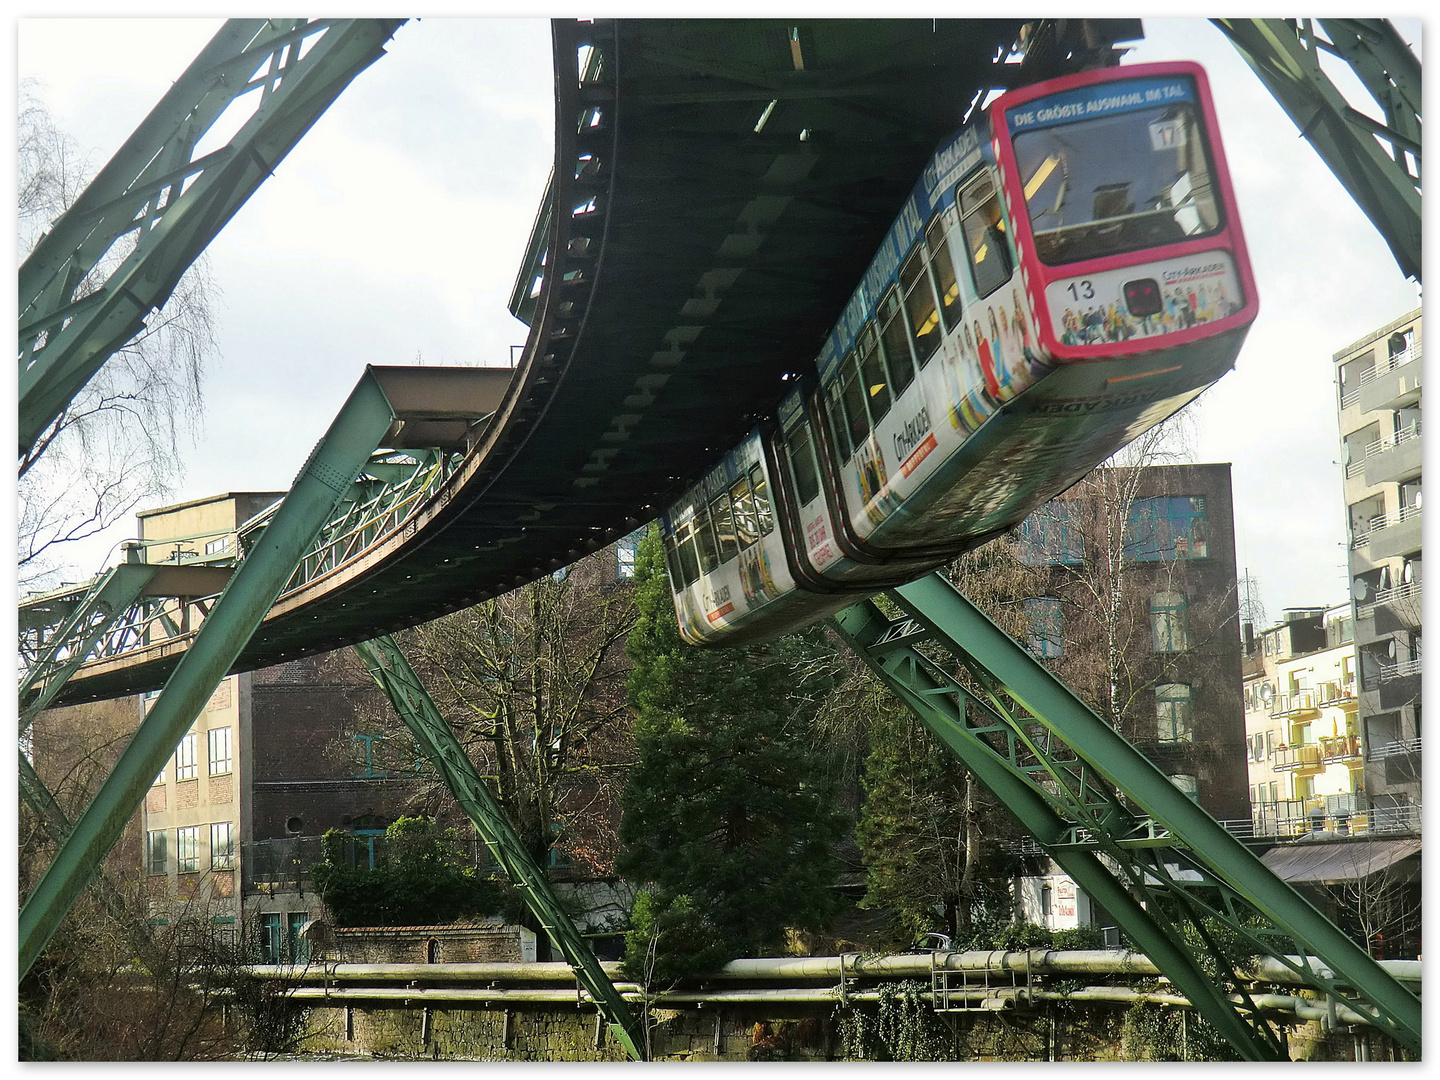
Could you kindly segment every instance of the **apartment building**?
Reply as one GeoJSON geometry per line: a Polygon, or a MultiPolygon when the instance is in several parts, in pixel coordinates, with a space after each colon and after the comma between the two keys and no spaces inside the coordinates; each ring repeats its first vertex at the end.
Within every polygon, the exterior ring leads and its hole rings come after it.
{"type": "Polygon", "coordinates": [[[1421,799],[1421,631],[1422,475],[1421,432],[1422,320],[1419,308],[1334,353],[1338,419],[1348,520],[1349,565],[1358,665],[1358,722],[1365,749],[1365,787],[1377,817],[1418,828],[1421,799]]]}
{"type": "Polygon", "coordinates": [[[1246,744],[1251,815],[1255,835],[1282,837],[1325,829],[1340,834],[1366,830],[1369,825],[1364,785],[1363,745],[1357,717],[1356,658],[1351,610],[1349,604],[1329,609],[1287,609],[1281,622],[1256,635],[1246,626],[1245,686],[1246,744]]]}

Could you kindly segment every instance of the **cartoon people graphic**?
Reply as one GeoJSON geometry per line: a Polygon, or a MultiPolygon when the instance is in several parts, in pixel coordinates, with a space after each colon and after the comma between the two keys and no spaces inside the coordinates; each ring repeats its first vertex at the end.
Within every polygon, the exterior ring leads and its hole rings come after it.
{"type": "Polygon", "coordinates": [[[1012,324],[1018,341],[1018,350],[1024,358],[1031,375],[1037,377],[1045,372],[1045,366],[1032,346],[1028,320],[1025,314],[1023,305],[1017,289],[1011,292],[1015,304],[1012,324]]]}
{"type": "Polygon", "coordinates": [[[986,391],[996,400],[1000,399],[1000,385],[997,379],[994,360],[990,344],[985,337],[981,322],[977,318],[973,323],[975,334],[975,347],[982,373],[986,391]]]}

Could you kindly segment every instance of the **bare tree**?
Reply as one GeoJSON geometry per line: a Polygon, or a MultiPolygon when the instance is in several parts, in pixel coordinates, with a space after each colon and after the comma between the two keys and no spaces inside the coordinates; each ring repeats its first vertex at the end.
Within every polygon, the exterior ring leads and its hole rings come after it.
{"type": "MultiPolygon", "coordinates": [[[[462,745],[490,784],[533,857],[542,862],[553,845],[593,872],[611,873],[618,848],[618,798],[634,754],[624,688],[628,667],[623,645],[636,617],[630,584],[616,580],[613,554],[607,550],[577,564],[565,575],[540,580],[501,597],[426,624],[400,636],[399,641],[462,745]]],[[[389,710],[363,717],[365,740],[344,739],[346,746],[369,745],[372,769],[398,772],[413,771],[430,780],[429,805],[444,806],[449,794],[409,732],[389,710]]]]}
{"type": "MultiPolygon", "coordinates": [[[[171,491],[183,470],[182,449],[201,423],[203,371],[216,352],[215,315],[221,294],[202,255],[183,276],[169,299],[133,340],[119,349],[19,460],[19,579],[23,591],[47,586],[63,566],[65,544],[98,534],[124,517],[141,500],[171,491]]],[[[47,227],[74,203],[91,174],[90,160],[56,124],[32,79],[20,85],[18,125],[18,209],[19,251],[28,254],[47,227]]],[[[95,290],[134,247],[119,243],[81,285],[81,293],[95,290]]]]}

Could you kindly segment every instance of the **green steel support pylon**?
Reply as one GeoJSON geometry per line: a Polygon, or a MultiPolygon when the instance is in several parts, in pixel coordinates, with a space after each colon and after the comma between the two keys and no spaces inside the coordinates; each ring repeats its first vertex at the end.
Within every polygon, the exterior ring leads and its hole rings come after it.
{"type": "Polygon", "coordinates": [[[351,81],[378,58],[402,20],[231,19],[222,28],[71,207],[38,242],[19,272],[19,450],[22,460],[106,360],[142,329],[151,312],[165,304],[182,274],[351,81]],[[226,146],[194,156],[207,133],[242,97],[257,102],[256,110],[226,146]],[[98,287],[93,278],[110,270],[98,287]]]}
{"type": "Polygon", "coordinates": [[[269,527],[234,574],[124,752],[25,903],[19,917],[19,977],[27,973],[130,818],[177,745],[271,607],[318,532],[350,490],[353,481],[390,428],[396,414],[373,372],[367,371],[300,472],[269,527]]]}
{"type": "Polygon", "coordinates": [[[1217,942],[1213,930],[1221,926],[1249,952],[1274,956],[1321,992],[1370,1017],[1376,1027],[1418,1055],[1421,1043],[1420,1001],[1168,780],[1160,771],[936,572],[887,595],[905,614],[887,618],[873,600],[852,606],[835,617],[840,632],[877,674],[1010,810],[1076,882],[1118,919],[1125,930],[1243,1057],[1253,1060],[1284,1059],[1283,1039],[1242,991],[1237,1000],[1226,988],[1242,958],[1217,942]]]}
{"type": "Polygon", "coordinates": [[[459,803],[479,831],[491,853],[523,895],[529,908],[564,954],[577,978],[605,1017],[612,1035],[634,1060],[645,1060],[643,1032],[631,1011],[556,898],[542,869],[537,865],[394,640],[388,635],[354,647],[381,688],[386,692],[401,719],[413,733],[459,803]]]}

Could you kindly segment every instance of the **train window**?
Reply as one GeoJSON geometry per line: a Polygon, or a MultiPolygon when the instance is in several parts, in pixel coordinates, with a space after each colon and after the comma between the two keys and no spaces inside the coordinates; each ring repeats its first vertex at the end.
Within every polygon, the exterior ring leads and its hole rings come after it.
{"type": "Polygon", "coordinates": [[[900,269],[900,280],[916,358],[922,368],[938,348],[941,336],[938,307],[925,270],[925,247],[918,245],[900,269]]]}
{"type": "Polygon", "coordinates": [[[739,550],[736,537],[733,514],[729,494],[724,491],[711,502],[710,511],[718,543],[719,562],[724,563],[735,556],[739,550]]]}
{"type": "Polygon", "coordinates": [[[668,575],[673,591],[677,593],[682,590],[683,584],[675,549],[673,536],[668,536],[663,539],[662,547],[668,575]]]}
{"type": "Polygon", "coordinates": [[[1202,118],[1193,103],[1172,100],[1163,104],[1026,131],[1016,136],[1013,145],[1038,257],[1048,265],[1064,264],[1173,243],[1214,232],[1221,226],[1221,211],[1206,150],[1202,118]]]}
{"type": "Polygon", "coordinates": [[[687,588],[695,583],[699,576],[699,569],[694,542],[693,518],[676,528],[676,550],[681,576],[682,588],[687,588]]]}
{"type": "MultiPolygon", "coordinates": [[[[861,377],[872,423],[877,423],[888,413],[892,399],[890,376],[886,374],[872,325],[867,323],[860,333],[857,346],[861,377]]],[[[896,386],[895,393],[899,393],[900,387],[896,386]]]]}
{"type": "Polygon", "coordinates": [[[774,526],[770,500],[768,494],[768,484],[761,466],[757,463],[749,469],[750,486],[753,498],[755,514],[759,535],[770,535],[774,526]]]}
{"type": "Polygon", "coordinates": [[[731,486],[730,493],[734,509],[736,533],[741,551],[755,543],[759,537],[753,498],[748,478],[743,477],[731,486]]]}
{"type": "Polygon", "coordinates": [[[787,432],[786,440],[796,491],[796,498],[799,505],[804,506],[813,502],[820,494],[819,476],[814,447],[809,424],[802,420],[787,432]]]}
{"type": "Polygon", "coordinates": [[[883,324],[882,337],[884,350],[893,381],[895,396],[899,396],[913,380],[914,370],[908,341],[909,331],[904,319],[900,317],[902,306],[898,290],[893,287],[881,298],[880,311],[883,324]]]}
{"type": "Polygon", "coordinates": [[[989,174],[983,174],[958,194],[962,212],[962,232],[972,276],[979,298],[990,295],[1010,278],[1013,269],[1004,235],[1005,224],[995,184],[989,174]]]}
{"type": "Polygon", "coordinates": [[[826,410],[830,423],[830,427],[835,443],[838,460],[842,462],[848,460],[853,453],[854,447],[849,438],[849,430],[845,419],[841,397],[841,391],[838,378],[827,385],[827,405],[826,410]]]}
{"type": "Polygon", "coordinates": [[[930,223],[926,231],[926,245],[930,255],[930,266],[937,294],[940,298],[940,309],[945,332],[952,330],[959,324],[961,311],[958,281],[951,256],[944,223],[938,214],[930,223]]]}
{"type": "Polygon", "coordinates": [[[697,510],[695,521],[695,534],[697,542],[701,574],[709,575],[714,572],[720,564],[716,541],[708,508],[702,504],[697,510]]]}
{"type": "Polygon", "coordinates": [[[870,425],[865,403],[859,368],[855,362],[853,352],[846,356],[842,387],[842,396],[845,417],[849,428],[849,442],[852,447],[858,447],[864,443],[870,431],[870,425]]]}

